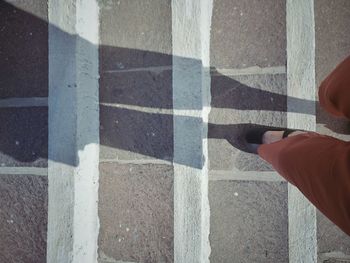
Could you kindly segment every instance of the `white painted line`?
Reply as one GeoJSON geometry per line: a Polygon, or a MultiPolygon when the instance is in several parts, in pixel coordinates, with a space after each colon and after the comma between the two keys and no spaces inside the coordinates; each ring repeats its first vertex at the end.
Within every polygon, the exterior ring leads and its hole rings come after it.
{"type": "MultiPolygon", "coordinates": [[[[315,85],[315,35],[314,12],[314,0],[287,0],[287,92],[288,98],[287,103],[288,109],[294,108],[295,101],[289,99],[289,97],[293,97],[311,101],[315,101],[316,88],[315,85]]],[[[288,187],[288,207],[289,229],[289,259],[291,263],[304,262],[317,262],[316,209],[301,193],[297,188],[289,184],[288,187]]],[[[315,115],[304,115],[288,112],[287,117],[288,128],[298,128],[310,130],[315,130],[316,126],[316,120],[315,115]]]]}
{"type": "MultiPolygon", "coordinates": [[[[261,75],[272,74],[270,75],[279,74],[286,74],[286,66],[267,67],[265,68],[254,66],[252,67],[244,68],[240,69],[230,68],[210,68],[210,72],[212,76],[216,76],[225,75],[230,76],[251,75],[261,75]]],[[[170,65],[168,66],[164,66],[146,67],[126,69],[122,69],[106,70],[102,72],[108,74],[119,73],[140,72],[147,71],[156,72],[160,72],[174,69],[170,65]]]]}
{"type": "Polygon", "coordinates": [[[285,182],[287,181],[276,172],[270,171],[272,172],[265,171],[261,172],[257,171],[226,171],[210,170],[209,173],[209,180],[212,181],[219,181],[223,180],[234,181],[253,181],[274,182],[285,182]]]}
{"type": "Polygon", "coordinates": [[[162,160],[154,159],[145,159],[129,160],[111,159],[100,159],[100,163],[110,163],[129,164],[141,165],[148,164],[152,164],[163,165],[161,164],[167,165],[171,165],[174,163],[171,161],[162,160]]]}
{"type": "MultiPolygon", "coordinates": [[[[248,123],[248,122],[266,124],[266,119],[284,119],[287,113],[282,111],[258,110],[244,110],[228,108],[211,108],[211,115],[215,115],[215,124],[229,124],[243,122],[248,123]]],[[[99,104],[107,107],[116,108],[130,110],[153,114],[171,115],[180,116],[186,116],[196,118],[203,118],[203,111],[209,110],[204,106],[202,110],[180,109],[176,109],[156,108],[125,104],[117,103],[108,103],[104,102],[99,104]]],[[[310,113],[288,113],[293,114],[298,118],[298,116],[303,117],[310,115],[311,119],[315,117],[310,113]]]]}
{"type": "Polygon", "coordinates": [[[211,122],[209,123],[220,125],[225,125],[245,123],[251,123],[265,125],[278,126],[285,127],[285,121],[287,114],[286,112],[277,111],[259,110],[241,110],[225,108],[212,108],[211,113],[211,122]],[[280,123],[276,123],[276,120],[279,120],[280,123]]]}
{"type": "Polygon", "coordinates": [[[62,1],[48,0],[49,12],[49,158],[48,167],[49,189],[47,255],[47,262],[97,263],[97,241],[99,226],[98,213],[99,141],[99,110],[98,67],[99,11],[97,1],[93,0],[76,1],[72,0],[62,1]]]}
{"type": "Polygon", "coordinates": [[[262,68],[257,66],[253,66],[253,67],[238,69],[225,68],[221,68],[211,69],[211,75],[214,76],[218,76],[222,75],[231,76],[252,75],[263,75],[272,74],[270,75],[279,74],[285,74],[286,72],[286,67],[284,66],[270,67],[262,68]]]}
{"type": "Polygon", "coordinates": [[[98,0],[86,0],[82,1],[75,1],[77,9],[76,22],[76,28],[78,37],[77,44],[77,56],[76,60],[77,70],[77,131],[76,135],[78,165],[75,176],[74,195],[75,199],[74,210],[74,240],[73,244],[74,258],[74,262],[95,263],[98,257],[98,239],[99,229],[98,206],[99,154],[99,80],[99,11],[98,0]]]}
{"type": "Polygon", "coordinates": [[[116,103],[100,103],[100,105],[104,106],[117,108],[130,110],[142,112],[146,113],[157,114],[172,115],[181,116],[185,116],[197,118],[202,118],[203,113],[202,110],[193,110],[189,109],[185,110],[179,109],[169,109],[159,108],[147,107],[132,105],[116,103]]]}
{"type": "Polygon", "coordinates": [[[137,68],[125,69],[107,70],[103,71],[102,73],[110,74],[115,73],[122,73],[139,72],[147,72],[151,71],[152,72],[159,73],[163,71],[173,70],[171,69],[174,67],[170,66],[156,66],[152,67],[145,67],[137,68]]]}
{"type": "Polygon", "coordinates": [[[48,105],[48,98],[46,97],[31,97],[29,98],[16,98],[0,99],[0,108],[19,107],[47,107],[48,105]]]}
{"type": "Polygon", "coordinates": [[[75,84],[75,42],[74,38],[75,30],[75,5],[70,1],[60,2],[62,1],[48,0],[49,38],[49,52],[48,56],[49,64],[49,99],[48,97],[49,110],[48,127],[49,125],[48,140],[48,219],[47,242],[47,263],[62,262],[73,262],[73,238],[74,231],[73,227],[74,203],[74,164],[70,164],[69,161],[75,163],[75,138],[73,134],[75,133],[75,118],[76,114],[75,103],[75,90],[67,86],[75,84]],[[67,19],[60,19],[64,17],[67,19]]]}
{"type": "Polygon", "coordinates": [[[321,253],[319,254],[320,262],[325,262],[329,260],[336,260],[344,263],[346,262],[350,262],[350,255],[346,255],[345,253],[337,251],[331,251],[333,252],[321,253]]]}
{"type": "Polygon", "coordinates": [[[125,261],[119,260],[115,260],[114,258],[107,256],[101,249],[100,252],[99,256],[100,258],[98,259],[98,263],[139,263],[137,262],[125,261]]]}
{"type": "Polygon", "coordinates": [[[0,175],[32,175],[43,176],[47,176],[48,170],[47,168],[29,167],[6,167],[2,166],[4,167],[0,167],[0,175]]]}
{"type": "Polygon", "coordinates": [[[156,108],[150,107],[145,107],[141,106],[124,104],[118,103],[106,103],[102,102],[104,103],[100,103],[100,105],[108,107],[124,109],[142,112],[146,113],[157,114],[172,115],[173,113],[173,109],[156,108]]]}
{"type": "Polygon", "coordinates": [[[212,9],[212,0],[193,1],[183,0],[172,0],[172,30],[173,52],[173,109],[201,109],[197,112],[185,111],[179,117],[179,110],[175,110],[174,121],[174,263],[191,263],[195,262],[208,263],[210,254],[209,233],[209,221],[210,215],[208,195],[208,156],[207,125],[210,108],[203,105],[210,105],[210,83],[209,58],[210,29],[212,9]]]}

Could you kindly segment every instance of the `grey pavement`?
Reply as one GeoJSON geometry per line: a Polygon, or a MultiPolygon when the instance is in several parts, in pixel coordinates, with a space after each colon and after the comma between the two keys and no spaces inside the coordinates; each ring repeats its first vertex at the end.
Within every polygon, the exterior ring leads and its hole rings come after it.
{"type": "Polygon", "coordinates": [[[286,14],[285,1],[278,1],[270,0],[262,1],[256,0],[247,2],[243,0],[232,1],[226,0],[214,1],[211,38],[211,65],[218,68],[246,68],[251,66],[268,67],[286,65],[286,14]]]}
{"type": "MultiPolygon", "coordinates": [[[[196,205],[198,193],[209,199],[210,211],[192,209],[202,221],[196,223],[204,227],[210,218],[210,236],[199,236],[203,233],[185,233],[204,243],[209,239],[211,254],[204,262],[290,262],[289,249],[288,187],[285,181],[257,179],[270,177],[274,169],[255,155],[244,152],[239,135],[252,124],[286,127],[288,110],[298,114],[309,114],[316,107],[317,131],[349,141],[350,126],[346,120],[334,119],[311,101],[287,97],[287,55],[286,0],[274,1],[214,0],[210,40],[210,68],[204,69],[211,74],[210,90],[212,103],[207,105],[202,93],[204,87],[209,87],[209,83],[200,83],[198,76],[194,76],[192,85],[200,91],[192,98],[185,98],[194,91],[183,90],[183,94],[175,94],[174,83],[179,84],[179,80],[174,78],[173,59],[193,67],[187,74],[202,71],[202,62],[198,58],[173,56],[173,31],[180,20],[173,21],[174,1],[97,0],[100,9],[99,46],[79,37],[51,26],[68,48],[71,40],[99,51],[99,171],[98,210],[99,226],[95,262],[175,262],[177,253],[176,220],[189,224],[193,218],[176,218],[174,190],[176,186],[175,165],[187,169],[201,170],[207,160],[210,177],[208,184],[195,189],[191,188],[200,182],[197,177],[186,178],[191,184],[185,185],[184,193],[193,193],[191,202],[196,205]],[[199,145],[174,159],[174,147],[181,147],[176,139],[176,123],[193,129],[193,135],[182,139],[186,146],[199,145]],[[208,160],[203,156],[204,148],[201,140],[203,107],[210,107],[208,123],[208,160]],[[288,108],[288,99],[293,101],[296,107],[288,108]]],[[[0,156],[0,224],[0,262],[46,262],[47,242],[61,239],[59,235],[47,241],[49,181],[46,176],[49,150],[48,133],[52,124],[48,123],[48,108],[35,98],[47,99],[49,82],[48,57],[48,1],[14,1],[0,2],[0,68],[3,76],[0,82],[0,156]],[[9,99],[15,98],[15,104],[9,104],[9,99]]],[[[350,2],[343,0],[315,1],[316,59],[316,85],[349,53],[350,2]]],[[[317,218],[317,242],[319,262],[346,262],[350,257],[350,239],[318,211],[317,218]]],[[[78,184],[85,186],[83,176],[69,177],[70,184],[62,186],[71,190],[72,196],[61,196],[74,200],[63,223],[70,230],[77,208],[84,210],[84,204],[74,196],[78,184]]],[[[65,166],[75,166],[80,152],[97,142],[91,139],[88,145],[77,145],[79,152],[50,161],[65,166]]],[[[77,83],[68,83],[66,89],[77,89],[77,83]]],[[[81,47],[72,46],[69,52],[81,52],[81,47]]],[[[188,44],[197,36],[193,31],[188,37],[188,44]]],[[[193,248],[189,247],[182,253],[192,253],[193,248]]],[[[72,236],[66,246],[74,244],[72,236]]],[[[93,66],[87,62],[84,66],[88,69],[93,66]]],[[[51,90],[60,89],[51,83],[51,90]]],[[[76,112],[69,116],[73,120],[76,112]]]]}
{"type": "Polygon", "coordinates": [[[0,233],[1,238],[0,247],[0,262],[46,262],[46,246],[47,216],[48,184],[46,176],[30,175],[6,175],[0,174],[0,233]]]}
{"type": "Polygon", "coordinates": [[[108,255],[108,257],[123,261],[142,262],[173,262],[173,254],[173,168],[169,165],[133,165],[113,163],[100,163],[100,169],[99,212],[100,222],[99,247],[100,255],[108,255]]]}
{"type": "Polygon", "coordinates": [[[274,182],[222,181],[212,181],[209,185],[209,194],[211,209],[211,226],[210,241],[212,250],[210,260],[214,263],[233,262],[233,259],[243,263],[260,262],[288,262],[288,225],[287,202],[287,184],[274,182]]]}
{"type": "MultiPolygon", "coordinates": [[[[260,68],[285,67],[286,63],[286,8],[285,1],[263,1],[255,1],[249,4],[245,1],[214,1],[211,35],[211,64],[216,67],[234,70],[242,68],[256,67],[255,71],[237,75],[226,75],[220,76],[212,75],[211,84],[211,112],[208,121],[214,125],[209,125],[209,151],[210,169],[217,172],[222,171],[230,172],[232,175],[255,170],[257,178],[260,172],[273,170],[271,166],[257,156],[242,151],[236,142],[243,140],[239,136],[249,124],[259,124],[285,128],[287,124],[287,74],[262,74],[260,68]]],[[[209,198],[211,210],[210,239],[212,252],[210,258],[210,262],[288,262],[288,212],[286,183],[245,181],[235,181],[224,180],[209,182],[209,198]]]]}
{"type": "Polygon", "coordinates": [[[40,105],[39,101],[43,102],[48,97],[48,44],[47,1],[2,1],[0,1],[0,70],[1,74],[0,85],[0,98],[2,102],[0,108],[0,238],[0,262],[46,262],[47,221],[48,213],[47,209],[48,195],[47,167],[48,145],[48,117],[47,102],[40,105]],[[5,100],[15,98],[14,100],[5,100]]]}
{"type": "Polygon", "coordinates": [[[48,93],[48,41],[47,18],[47,1],[40,0],[40,1],[31,0],[29,1],[10,1],[12,5],[5,3],[8,1],[1,1],[1,18],[0,16],[1,32],[0,63],[1,72],[3,76],[0,81],[0,98],[13,97],[47,97],[48,93]],[[33,19],[33,16],[37,16],[41,19],[33,19]]]}
{"type": "Polygon", "coordinates": [[[172,76],[172,51],[171,6],[170,1],[125,1],[111,2],[106,1],[101,3],[100,26],[100,124],[101,160],[109,161],[100,163],[99,214],[101,224],[99,239],[99,260],[106,258],[128,262],[174,262],[174,235],[173,170],[172,165],[140,164],[131,164],[140,162],[151,163],[158,160],[171,162],[173,158],[172,76]],[[163,115],[162,110],[169,111],[163,115]]]}

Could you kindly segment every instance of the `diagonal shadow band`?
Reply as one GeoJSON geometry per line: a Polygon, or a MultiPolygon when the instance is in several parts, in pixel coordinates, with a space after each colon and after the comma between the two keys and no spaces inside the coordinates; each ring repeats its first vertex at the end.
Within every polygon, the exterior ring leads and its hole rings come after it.
{"type": "MultiPolygon", "coordinates": [[[[286,96],[242,83],[233,76],[216,75],[211,84],[212,105],[197,104],[198,99],[173,102],[173,82],[173,73],[174,69],[172,63],[174,59],[192,67],[193,71],[208,72],[199,60],[150,51],[104,45],[97,46],[78,36],[69,34],[40,18],[21,10],[3,0],[0,4],[1,16],[0,21],[5,24],[3,37],[8,39],[2,42],[0,53],[0,66],[3,77],[0,81],[0,98],[21,97],[48,97],[48,28],[55,32],[55,39],[58,45],[69,46],[73,52],[78,45],[91,49],[99,49],[99,73],[100,123],[100,143],[118,154],[118,149],[129,153],[129,158],[134,153],[198,168],[202,167],[202,157],[191,153],[174,159],[174,118],[191,123],[196,131],[189,138],[201,148],[203,135],[200,127],[204,124],[201,118],[172,115],[174,110],[201,110],[206,106],[225,109],[250,110],[263,110],[275,112],[293,112],[305,114],[315,114],[314,102],[286,96]],[[24,36],[31,36],[31,32],[35,27],[39,33],[31,38],[19,36],[13,32],[19,31],[24,36]]],[[[48,125],[47,108],[26,109],[2,108],[0,112],[0,120],[7,125],[1,127],[0,159],[8,166],[25,165],[46,166],[45,161],[48,157],[48,125]],[[19,139],[21,147],[15,147],[19,139]]],[[[217,125],[210,123],[208,137],[228,140],[236,148],[244,150],[239,134],[248,127],[248,124],[217,125]]],[[[78,161],[76,151],[69,155],[56,157],[54,161],[76,166],[78,161]]],[[[69,71],[72,60],[63,60],[59,53],[55,58],[63,65],[58,77],[64,77],[69,71]]],[[[77,83],[67,83],[65,87],[55,86],[53,90],[62,89],[71,90],[66,99],[74,100],[77,83]],[[69,94],[74,94],[71,99],[69,94]]],[[[62,111],[52,113],[58,118],[75,118],[69,115],[74,107],[73,103],[69,109],[62,105],[62,111]]],[[[68,136],[74,137],[74,131],[61,126],[63,141],[68,136]]],[[[192,87],[198,89],[198,97],[203,96],[201,83],[194,82],[192,87]]],[[[97,143],[95,138],[88,139],[84,144],[97,143]]],[[[74,145],[77,152],[86,145],[74,145]]],[[[196,152],[202,152],[199,147],[196,152]]]]}

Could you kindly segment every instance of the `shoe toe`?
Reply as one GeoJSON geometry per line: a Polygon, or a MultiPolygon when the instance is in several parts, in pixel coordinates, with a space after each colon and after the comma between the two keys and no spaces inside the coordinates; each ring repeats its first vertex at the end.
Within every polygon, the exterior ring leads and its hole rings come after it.
{"type": "Polygon", "coordinates": [[[245,146],[247,147],[247,152],[255,154],[258,154],[258,149],[261,144],[257,144],[249,143],[245,146]]]}
{"type": "Polygon", "coordinates": [[[258,144],[256,145],[262,144],[262,137],[265,132],[267,131],[259,129],[255,129],[247,132],[245,138],[246,142],[250,144],[258,144]]]}

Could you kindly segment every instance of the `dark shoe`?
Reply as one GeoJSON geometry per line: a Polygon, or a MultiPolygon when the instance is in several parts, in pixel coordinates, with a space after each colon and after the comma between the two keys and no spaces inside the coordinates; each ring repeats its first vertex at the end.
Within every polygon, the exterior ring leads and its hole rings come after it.
{"type": "Polygon", "coordinates": [[[263,144],[262,139],[265,132],[270,131],[284,131],[282,138],[286,138],[290,133],[297,131],[301,131],[299,130],[290,129],[284,128],[279,128],[264,126],[262,127],[258,127],[247,131],[245,135],[245,140],[250,153],[252,153],[257,154],[257,150],[260,145],[263,144]]]}

